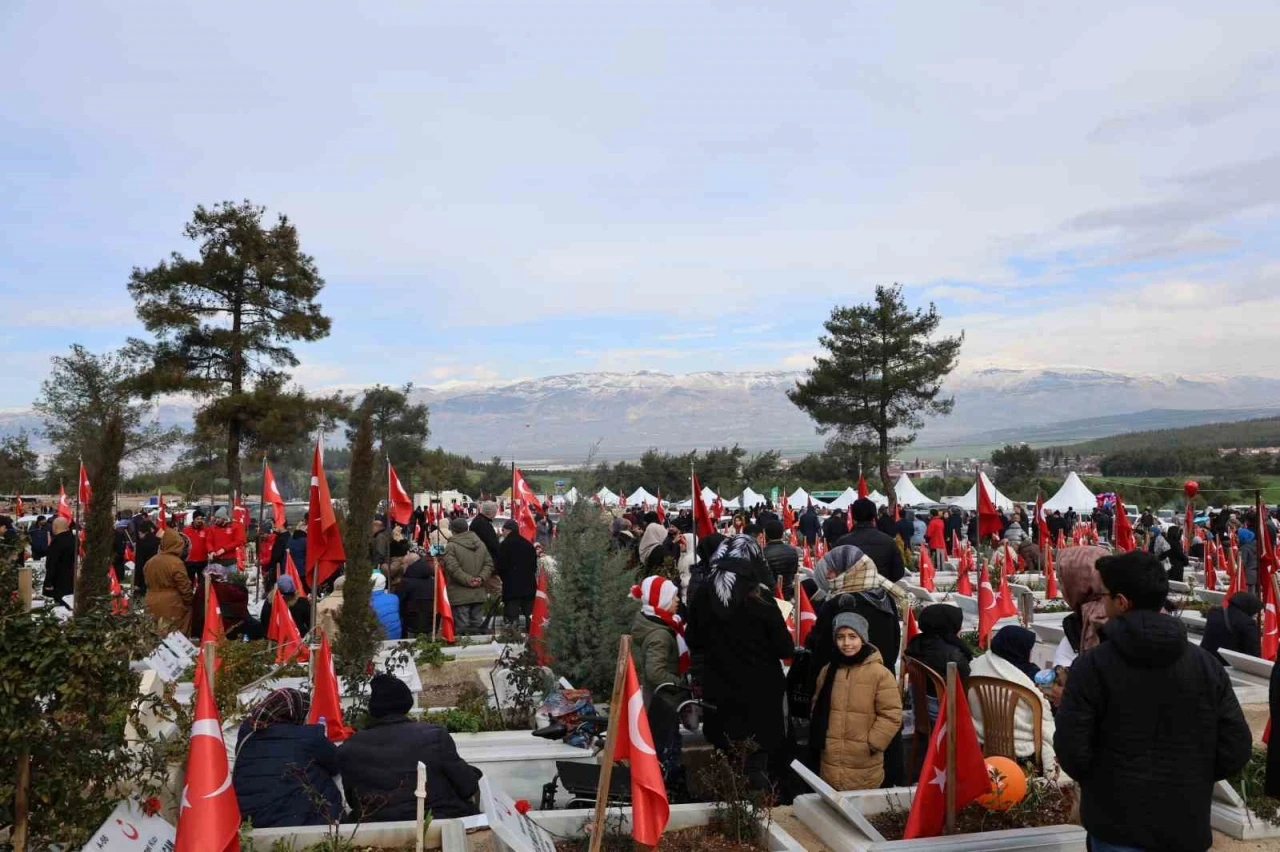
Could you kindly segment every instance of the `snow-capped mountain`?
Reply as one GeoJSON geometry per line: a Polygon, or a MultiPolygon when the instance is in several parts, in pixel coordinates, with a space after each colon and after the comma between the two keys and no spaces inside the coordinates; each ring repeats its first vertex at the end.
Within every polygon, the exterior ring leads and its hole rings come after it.
{"type": "MultiPolygon", "coordinates": [[[[823,440],[808,417],[792,405],[784,394],[802,374],[797,372],[703,372],[677,375],[646,371],[631,373],[576,373],[487,386],[465,385],[415,389],[415,400],[430,404],[431,444],[480,459],[495,455],[526,462],[582,463],[594,449],[596,459],[634,459],[650,447],[678,451],[738,443],[749,450],[779,449],[791,457],[821,446],[823,440]]],[[[1076,368],[1032,369],[984,368],[954,372],[945,389],[957,399],[952,416],[928,421],[913,449],[922,452],[1016,440],[1066,442],[1120,432],[1250,418],[1280,410],[1280,379],[1234,376],[1144,375],[1076,368]]],[[[41,424],[32,411],[0,411],[0,436],[25,428],[34,434],[41,424]]],[[[158,407],[164,423],[190,423],[192,405],[176,402],[158,407]]]]}

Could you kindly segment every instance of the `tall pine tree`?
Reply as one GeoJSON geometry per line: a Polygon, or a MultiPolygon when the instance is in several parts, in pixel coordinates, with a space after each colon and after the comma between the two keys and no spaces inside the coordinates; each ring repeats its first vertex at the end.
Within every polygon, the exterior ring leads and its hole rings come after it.
{"type": "Polygon", "coordinates": [[[897,450],[912,443],[925,415],[941,416],[951,413],[955,398],[940,398],[942,380],[954,369],[964,336],[933,338],[941,318],[932,302],[926,310],[910,310],[904,301],[900,284],[876,287],[874,303],[834,308],[819,342],[825,351],[787,397],[816,421],[822,434],[834,431],[837,438],[853,444],[870,443],[874,446],[884,490],[896,504],[888,471],[888,459],[897,450]]]}
{"type": "Polygon", "coordinates": [[[211,400],[204,413],[225,432],[227,474],[231,490],[241,491],[241,446],[248,417],[257,406],[252,394],[259,381],[281,385],[285,377],[281,370],[299,364],[288,344],[295,341],[316,341],[328,335],[331,323],[315,300],[324,285],[312,258],[301,252],[296,228],[282,215],[271,227],[264,226],[265,208],[246,203],[224,202],[212,208],[197,207],[183,234],[199,244],[199,258],[188,259],[177,253],[150,269],[134,268],[128,286],[141,322],[156,338],[154,345],[131,340],[135,355],[154,365],[150,390],[198,392],[211,400]]]}

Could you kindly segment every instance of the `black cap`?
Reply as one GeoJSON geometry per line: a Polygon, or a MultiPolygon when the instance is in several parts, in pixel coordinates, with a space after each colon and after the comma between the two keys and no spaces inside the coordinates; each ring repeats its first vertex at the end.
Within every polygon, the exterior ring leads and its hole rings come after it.
{"type": "Polygon", "coordinates": [[[406,715],[413,706],[413,698],[408,686],[396,677],[388,674],[378,674],[371,680],[370,687],[371,691],[369,707],[370,716],[376,718],[392,715],[406,715]]]}

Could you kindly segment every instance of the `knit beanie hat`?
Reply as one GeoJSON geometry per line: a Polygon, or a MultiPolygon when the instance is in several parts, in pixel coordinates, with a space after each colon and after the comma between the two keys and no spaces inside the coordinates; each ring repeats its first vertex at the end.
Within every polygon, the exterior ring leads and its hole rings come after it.
{"type": "Polygon", "coordinates": [[[833,639],[840,629],[845,627],[853,629],[861,638],[865,642],[869,642],[869,625],[864,617],[854,612],[844,612],[837,615],[833,622],[833,639]]]}
{"type": "Polygon", "coordinates": [[[413,705],[413,698],[408,686],[396,677],[388,674],[377,674],[370,683],[371,692],[369,710],[371,717],[378,718],[390,715],[403,715],[408,713],[413,705]]]}
{"type": "Polygon", "coordinates": [[[466,532],[468,528],[468,524],[466,518],[452,518],[449,522],[449,529],[452,534],[458,534],[466,532]]]}

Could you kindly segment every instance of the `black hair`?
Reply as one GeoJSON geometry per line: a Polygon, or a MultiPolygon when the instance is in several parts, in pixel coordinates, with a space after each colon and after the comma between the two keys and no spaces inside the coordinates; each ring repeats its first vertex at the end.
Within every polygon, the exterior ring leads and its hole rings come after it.
{"type": "Polygon", "coordinates": [[[765,536],[768,541],[776,541],[782,539],[784,532],[782,522],[772,519],[765,522],[764,527],[765,536]]]}
{"type": "Polygon", "coordinates": [[[762,530],[758,524],[751,522],[744,525],[743,533],[750,536],[754,536],[759,535],[762,530]]]}
{"type": "Polygon", "coordinates": [[[1161,611],[1169,592],[1168,579],[1162,564],[1155,556],[1144,551],[1132,551],[1126,553],[1103,557],[1097,560],[1096,567],[1107,590],[1112,596],[1124,595],[1136,610],[1161,611]]]}

